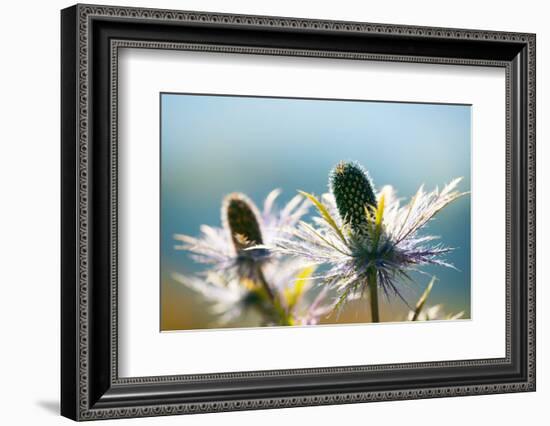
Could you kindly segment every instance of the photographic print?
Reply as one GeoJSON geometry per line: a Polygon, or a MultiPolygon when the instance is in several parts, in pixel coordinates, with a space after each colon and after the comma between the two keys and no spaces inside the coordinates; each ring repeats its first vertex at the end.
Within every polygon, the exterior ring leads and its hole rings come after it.
{"type": "Polygon", "coordinates": [[[175,93],[160,93],[161,126],[160,240],[161,331],[278,326],[307,326],[361,323],[466,320],[470,318],[471,224],[470,211],[471,105],[175,93]]]}

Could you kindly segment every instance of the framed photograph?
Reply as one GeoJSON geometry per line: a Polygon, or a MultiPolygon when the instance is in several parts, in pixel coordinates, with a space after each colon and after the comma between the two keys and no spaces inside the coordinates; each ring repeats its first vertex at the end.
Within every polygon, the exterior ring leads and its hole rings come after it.
{"type": "Polygon", "coordinates": [[[77,5],[61,11],[62,87],[62,369],[61,412],[73,420],[85,420],[529,391],[535,391],[535,34],[517,33],[84,5],[77,5]]]}

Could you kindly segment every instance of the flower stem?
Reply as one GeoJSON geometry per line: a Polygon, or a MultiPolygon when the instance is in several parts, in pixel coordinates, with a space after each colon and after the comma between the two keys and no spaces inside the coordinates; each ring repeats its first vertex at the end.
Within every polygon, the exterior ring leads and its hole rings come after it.
{"type": "Polygon", "coordinates": [[[262,270],[261,266],[257,266],[257,272],[258,280],[260,283],[263,289],[271,302],[275,302],[275,296],[266,280],[262,270]]]}
{"type": "Polygon", "coordinates": [[[377,273],[376,268],[371,268],[368,275],[368,280],[369,294],[371,310],[372,322],[380,322],[379,313],[378,294],[377,277],[377,273]]]}
{"type": "Polygon", "coordinates": [[[273,292],[266,279],[263,273],[261,266],[259,266],[257,272],[259,281],[267,297],[279,319],[279,325],[292,325],[293,323],[291,319],[287,314],[285,310],[282,306],[278,296],[273,292]]]}

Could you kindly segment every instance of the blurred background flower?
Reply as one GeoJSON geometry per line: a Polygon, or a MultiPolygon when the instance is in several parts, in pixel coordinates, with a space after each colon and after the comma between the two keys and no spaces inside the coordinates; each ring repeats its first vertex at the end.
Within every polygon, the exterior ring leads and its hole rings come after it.
{"type": "Polygon", "coordinates": [[[188,251],[196,261],[211,266],[200,275],[173,274],[173,279],[194,291],[211,305],[210,311],[216,318],[216,324],[224,325],[252,315],[257,325],[288,325],[317,323],[321,315],[330,312],[325,302],[328,291],[322,291],[310,300],[312,266],[304,267],[301,262],[284,260],[265,246],[275,240],[282,229],[291,229],[307,211],[307,205],[302,196],[297,195],[280,210],[273,205],[280,191],[276,190],[267,195],[262,215],[252,201],[243,193],[232,193],[226,196],[222,202],[221,219],[223,226],[219,228],[201,225],[202,235],[197,238],[177,233],[174,238],[182,243],[174,249],[188,251]]]}
{"type": "Polygon", "coordinates": [[[265,200],[262,215],[258,210],[256,206],[244,193],[232,193],[224,197],[222,204],[221,215],[222,227],[214,227],[207,225],[200,225],[201,234],[198,238],[182,234],[175,234],[174,239],[180,242],[174,249],[187,251],[191,253],[191,258],[197,262],[209,265],[216,271],[228,275],[232,278],[239,277],[258,279],[259,270],[263,262],[269,258],[271,252],[264,248],[250,249],[251,247],[270,243],[276,238],[283,227],[287,229],[293,227],[308,210],[308,205],[301,196],[297,195],[280,210],[274,209],[274,203],[281,190],[275,190],[269,193],[265,200]]]}

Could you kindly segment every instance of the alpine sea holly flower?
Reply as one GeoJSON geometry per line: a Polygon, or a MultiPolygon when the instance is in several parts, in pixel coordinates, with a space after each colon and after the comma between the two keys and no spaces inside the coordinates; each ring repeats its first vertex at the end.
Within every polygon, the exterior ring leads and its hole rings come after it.
{"type": "Polygon", "coordinates": [[[282,210],[276,211],[273,204],[281,191],[276,190],[267,195],[261,215],[253,202],[243,194],[233,193],[225,197],[222,204],[222,228],[214,228],[205,225],[201,226],[202,236],[198,238],[177,234],[174,238],[183,243],[174,248],[190,251],[196,261],[213,266],[205,278],[174,275],[175,279],[203,295],[206,299],[216,302],[217,312],[225,311],[224,316],[231,318],[252,307],[262,314],[266,323],[287,324],[294,323],[293,306],[289,306],[280,287],[280,280],[289,278],[285,271],[289,268],[263,244],[268,243],[278,236],[281,228],[293,227],[308,210],[307,201],[300,195],[295,196],[282,210]],[[275,272],[268,274],[268,279],[263,269],[275,272]]]}
{"type": "Polygon", "coordinates": [[[432,242],[438,237],[420,235],[421,229],[443,208],[464,194],[455,190],[461,179],[455,179],[440,191],[436,189],[426,194],[422,186],[406,206],[401,206],[392,187],[387,186],[376,194],[371,179],[361,166],[355,163],[341,162],[331,172],[329,182],[330,194],[325,194],[320,200],[310,194],[303,193],[316,207],[321,216],[314,218],[315,227],[302,221],[295,229],[289,229],[286,236],[275,241],[275,249],[281,253],[299,257],[314,264],[327,264],[329,269],[319,274],[326,284],[337,289],[339,293],[339,307],[348,300],[362,296],[368,289],[373,322],[379,322],[378,301],[378,287],[387,295],[394,294],[404,299],[400,290],[400,283],[412,280],[409,272],[418,270],[419,266],[432,264],[452,267],[442,257],[452,249],[432,242]]]}
{"type": "Polygon", "coordinates": [[[302,196],[297,195],[280,210],[275,208],[275,202],[281,191],[275,189],[267,196],[261,214],[256,206],[246,195],[239,193],[233,193],[226,196],[222,203],[221,221],[223,227],[213,227],[206,225],[200,226],[201,234],[198,238],[177,233],[174,238],[181,243],[175,246],[175,250],[185,250],[191,252],[191,257],[199,263],[210,265],[214,271],[226,274],[230,278],[245,278],[258,280],[261,266],[274,255],[266,248],[257,246],[269,244],[280,235],[280,228],[293,228],[308,210],[308,205],[302,196]]]}

